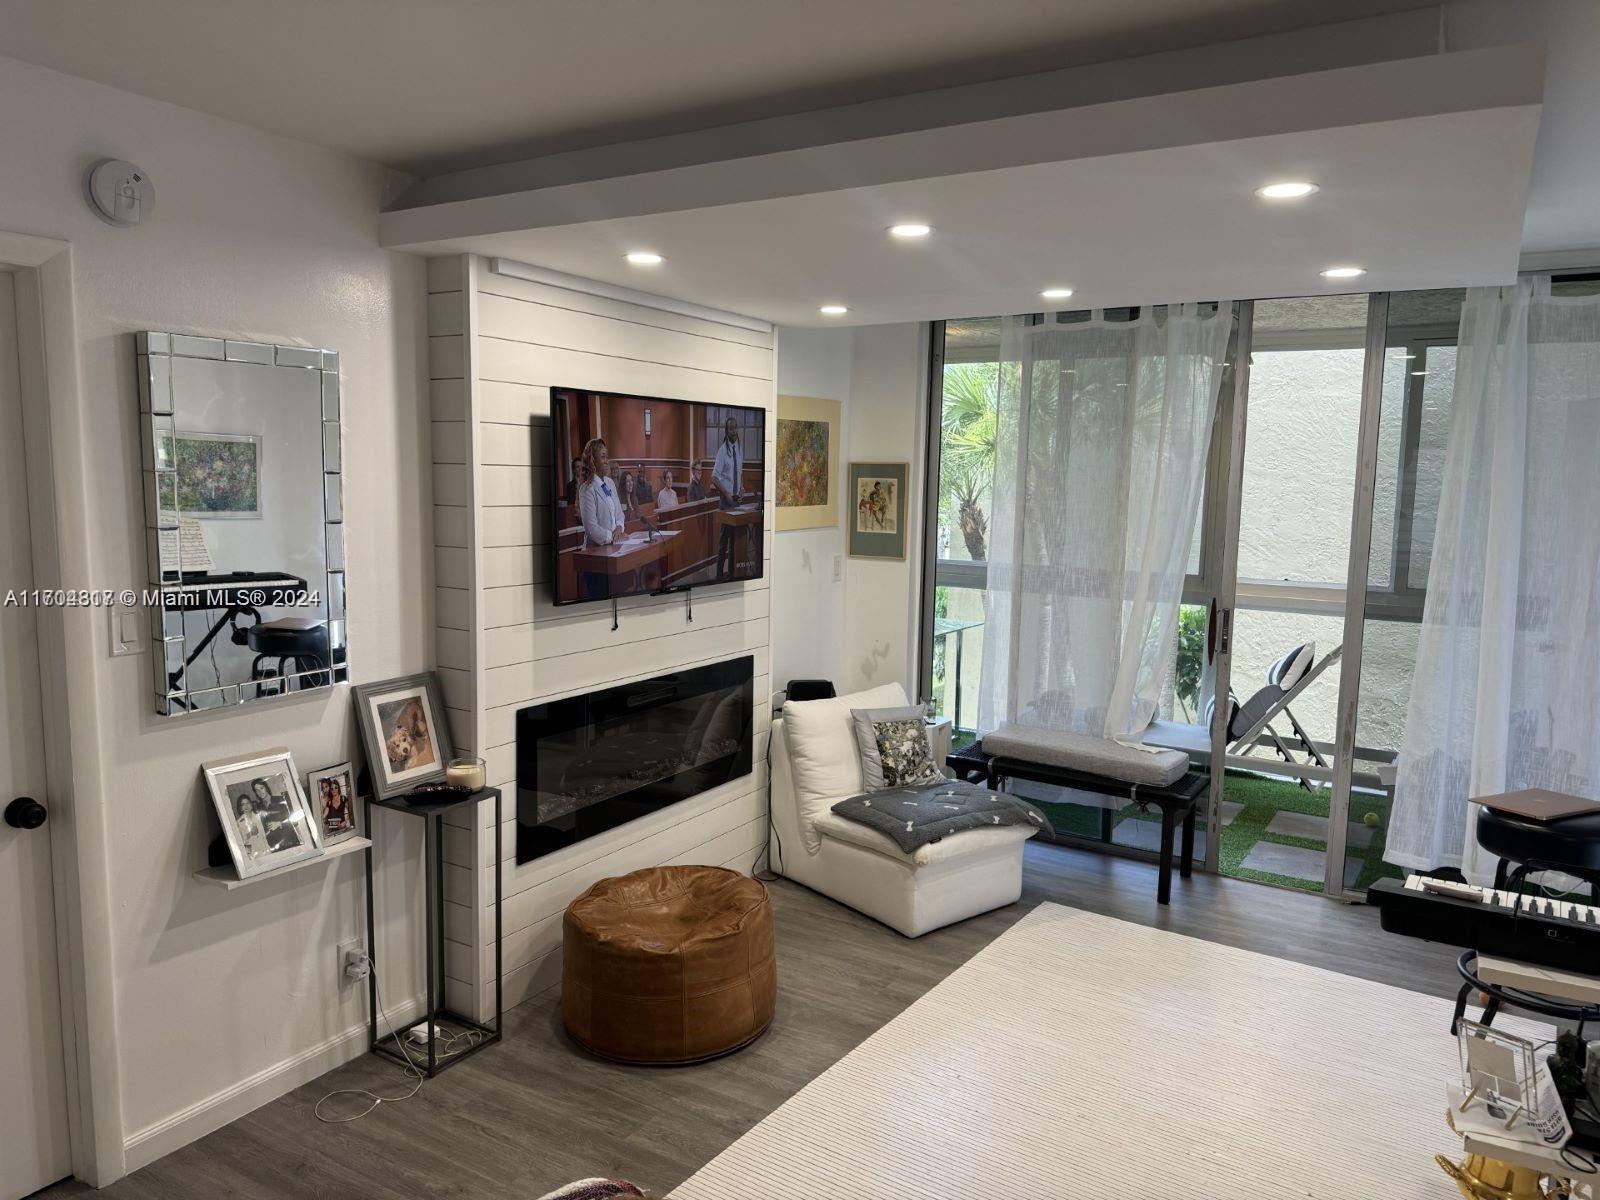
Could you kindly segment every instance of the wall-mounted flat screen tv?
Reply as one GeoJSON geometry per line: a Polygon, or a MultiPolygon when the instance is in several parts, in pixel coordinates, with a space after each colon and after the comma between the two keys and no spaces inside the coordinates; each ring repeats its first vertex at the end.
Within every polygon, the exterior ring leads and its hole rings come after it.
{"type": "Polygon", "coordinates": [[[556,605],[761,578],[764,560],[763,542],[766,411],[762,408],[552,387],[551,400],[553,538],[551,572],[556,605]]]}

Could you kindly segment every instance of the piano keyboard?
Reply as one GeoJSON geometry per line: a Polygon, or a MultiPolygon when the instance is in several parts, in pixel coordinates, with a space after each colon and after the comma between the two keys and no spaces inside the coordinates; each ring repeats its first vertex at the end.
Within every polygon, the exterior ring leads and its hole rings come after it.
{"type": "Polygon", "coordinates": [[[1381,927],[1388,931],[1522,961],[1587,974],[1600,974],[1600,907],[1413,875],[1404,880],[1383,879],[1369,887],[1367,900],[1379,910],[1381,927]]]}
{"type": "Polygon", "coordinates": [[[1503,909],[1574,921],[1581,925],[1600,926],[1600,908],[1591,905],[1561,901],[1550,898],[1520,893],[1515,893],[1412,874],[1405,881],[1405,890],[1444,895],[1459,899],[1471,899],[1503,909]]]}

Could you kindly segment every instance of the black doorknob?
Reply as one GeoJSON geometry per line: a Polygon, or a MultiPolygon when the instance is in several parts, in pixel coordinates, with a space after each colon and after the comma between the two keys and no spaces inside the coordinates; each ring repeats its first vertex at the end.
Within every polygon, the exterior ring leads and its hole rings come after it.
{"type": "Polygon", "coordinates": [[[21,829],[36,829],[44,824],[48,815],[45,806],[30,797],[19,797],[12,800],[5,809],[4,820],[10,826],[21,829]]]}

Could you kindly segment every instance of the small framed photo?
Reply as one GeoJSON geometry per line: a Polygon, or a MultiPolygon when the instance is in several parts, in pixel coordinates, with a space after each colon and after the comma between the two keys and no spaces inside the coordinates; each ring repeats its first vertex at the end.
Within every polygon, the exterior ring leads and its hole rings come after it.
{"type": "Polygon", "coordinates": [[[247,878],[323,854],[321,821],[309,805],[289,750],[277,748],[253,754],[204,764],[202,768],[222,829],[240,878],[247,878]]]}
{"type": "Polygon", "coordinates": [[[306,780],[306,792],[319,818],[324,845],[329,847],[359,834],[358,806],[356,802],[352,764],[345,762],[308,773],[306,780]]]}
{"type": "Polygon", "coordinates": [[[427,672],[372,684],[356,685],[352,690],[359,728],[375,797],[382,800],[406,793],[422,784],[443,781],[452,752],[442,696],[435,675],[427,672]]]}
{"type": "Polygon", "coordinates": [[[848,469],[849,486],[845,494],[851,505],[848,529],[847,550],[851,557],[902,559],[907,558],[907,499],[908,463],[868,463],[850,462],[848,469]]]}

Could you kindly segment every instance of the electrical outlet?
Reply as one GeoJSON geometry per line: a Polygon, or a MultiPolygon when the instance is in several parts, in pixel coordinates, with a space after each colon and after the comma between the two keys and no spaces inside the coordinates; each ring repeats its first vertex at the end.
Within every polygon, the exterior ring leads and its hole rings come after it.
{"type": "Polygon", "coordinates": [[[358,938],[340,944],[337,948],[337,962],[341,986],[345,986],[366,978],[370,971],[370,960],[362,940],[358,938]]]}

